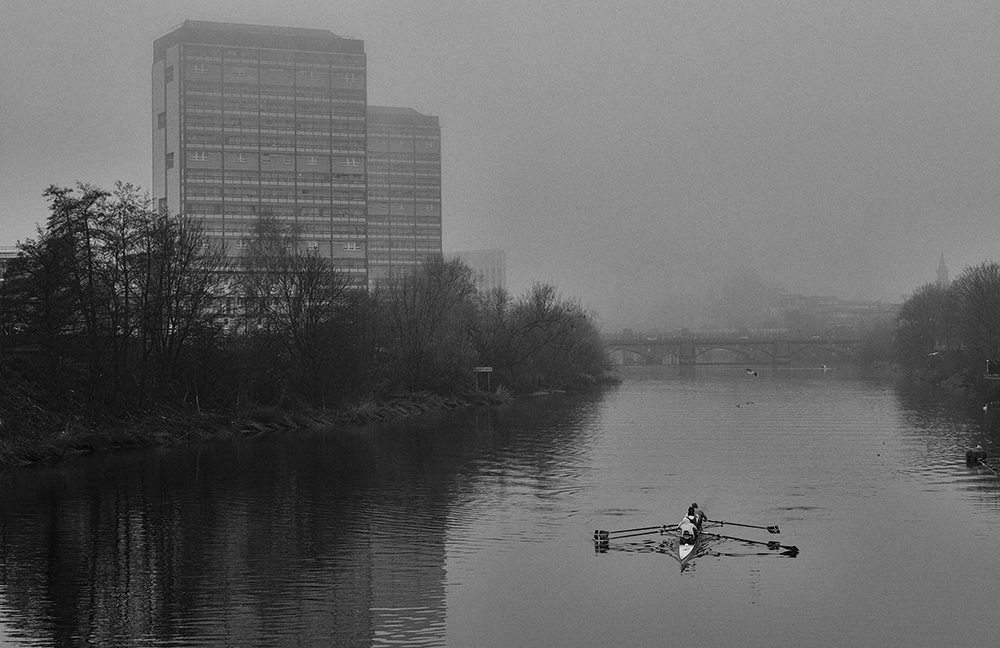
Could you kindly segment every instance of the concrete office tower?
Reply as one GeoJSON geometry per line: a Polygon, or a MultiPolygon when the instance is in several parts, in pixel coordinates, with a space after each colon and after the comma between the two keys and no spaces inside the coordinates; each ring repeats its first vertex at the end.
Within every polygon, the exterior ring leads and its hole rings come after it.
{"type": "Polygon", "coordinates": [[[229,255],[239,255],[258,216],[271,213],[283,223],[298,226],[303,246],[325,257],[354,276],[362,286],[367,282],[366,245],[366,60],[363,41],[340,37],[327,30],[260,26],[188,20],[154,42],[152,74],[153,196],[159,207],[199,219],[211,239],[224,241],[229,255]]]}
{"type": "Polygon", "coordinates": [[[456,258],[461,260],[473,270],[477,277],[481,288],[486,291],[497,289],[506,289],[506,266],[505,251],[498,249],[487,249],[450,253],[447,258],[456,258]]]}
{"type": "Polygon", "coordinates": [[[441,187],[441,132],[438,117],[424,115],[410,108],[369,106],[367,114],[368,152],[368,248],[369,278],[371,286],[391,273],[408,272],[429,257],[442,254],[441,187]]]}

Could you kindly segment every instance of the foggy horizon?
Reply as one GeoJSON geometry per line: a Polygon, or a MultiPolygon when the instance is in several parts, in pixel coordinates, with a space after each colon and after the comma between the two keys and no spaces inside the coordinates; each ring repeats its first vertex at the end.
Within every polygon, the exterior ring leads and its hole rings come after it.
{"type": "Polygon", "coordinates": [[[481,4],[455,0],[311,2],[212,1],[67,3],[43,0],[8,4],[0,28],[1,246],[31,238],[47,216],[44,188],[82,181],[110,188],[117,179],[151,189],[151,43],[187,19],[321,29],[364,41],[368,62],[368,104],[406,107],[441,118],[444,252],[499,248],[506,254],[508,288],[517,295],[536,281],[553,283],[565,296],[577,298],[610,330],[639,325],[670,295],[705,292],[733,273],[752,273],[793,293],[896,303],[933,280],[942,253],[953,279],[967,266],[997,259],[1000,150],[995,50],[1000,38],[1000,5],[982,0],[959,3],[759,0],[740,2],[594,2],[563,7],[519,1],[481,4]]]}

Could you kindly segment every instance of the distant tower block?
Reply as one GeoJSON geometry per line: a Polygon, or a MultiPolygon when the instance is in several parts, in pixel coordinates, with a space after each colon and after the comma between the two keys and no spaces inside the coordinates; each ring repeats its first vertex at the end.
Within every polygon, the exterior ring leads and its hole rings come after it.
{"type": "Polygon", "coordinates": [[[506,289],[506,266],[505,251],[498,249],[479,250],[451,253],[446,258],[453,259],[460,259],[473,270],[478,280],[481,289],[488,291],[498,289],[506,289]]]}
{"type": "Polygon", "coordinates": [[[937,284],[943,288],[947,288],[950,284],[948,268],[945,263],[943,252],[940,258],[940,262],[937,271],[937,284]]]}

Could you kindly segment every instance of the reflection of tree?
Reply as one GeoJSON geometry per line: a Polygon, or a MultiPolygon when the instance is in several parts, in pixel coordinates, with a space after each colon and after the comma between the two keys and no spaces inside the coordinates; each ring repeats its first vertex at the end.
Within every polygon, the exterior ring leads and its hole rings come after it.
{"type": "Polygon", "coordinates": [[[391,632],[400,644],[441,643],[445,618],[445,534],[457,509],[479,496],[480,489],[495,487],[498,474],[510,475],[549,495],[559,491],[566,465],[579,451],[579,419],[587,413],[586,401],[570,398],[548,405],[529,403],[501,410],[480,410],[423,417],[371,430],[264,437],[232,443],[150,452],[134,458],[114,456],[6,477],[0,502],[0,578],[8,605],[29,636],[49,638],[55,645],[77,645],[83,636],[95,646],[206,642],[215,645],[244,646],[281,644],[370,645],[377,633],[391,632]]]}

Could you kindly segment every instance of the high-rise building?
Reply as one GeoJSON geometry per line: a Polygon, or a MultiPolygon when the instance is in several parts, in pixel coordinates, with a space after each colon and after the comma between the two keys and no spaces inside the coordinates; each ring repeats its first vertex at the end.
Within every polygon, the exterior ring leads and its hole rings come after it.
{"type": "Polygon", "coordinates": [[[488,249],[450,253],[447,257],[460,259],[474,271],[482,290],[489,291],[500,289],[506,290],[506,266],[505,251],[498,249],[488,249]]]}
{"type": "Polygon", "coordinates": [[[296,225],[304,245],[352,274],[361,285],[367,281],[366,145],[366,60],[363,41],[340,37],[327,30],[261,26],[188,20],[154,42],[152,71],[153,195],[159,207],[199,219],[211,239],[223,241],[229,254],[238,255],[260,214],[272,214],[283,223],[296,225]]]}
{"type": "Polygon", "coordinates": [[[367,113],[368,247],[369,279],[371,285],[393,273],[409,271],[430,256],[442,254],[441,132],[438,117],[425,115],[409,108],[369,106],[367,113]]]}

